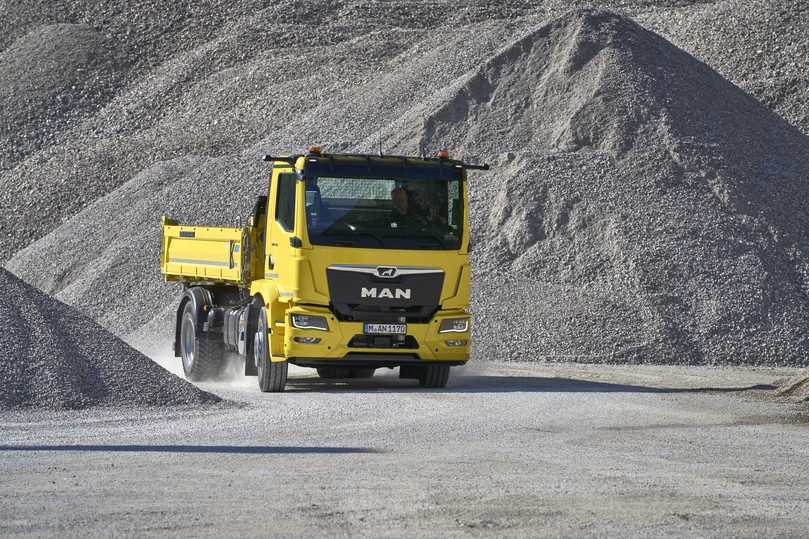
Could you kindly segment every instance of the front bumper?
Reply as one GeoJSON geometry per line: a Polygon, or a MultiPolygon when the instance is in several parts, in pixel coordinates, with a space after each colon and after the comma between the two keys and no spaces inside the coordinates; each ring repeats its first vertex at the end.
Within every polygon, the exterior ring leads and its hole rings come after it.
{"type": "Polygon", "coordinates": [[[442,321],[448,318],[469,317],[468,313],[456,310],[450,311],[440,311],[427,323],[408,323],[407,330],[408,336],[413,338],[418,347],[410,348],[386,348],[356,347],[348,346],[353,337],[363,334],[364,326],[363,322],[340,322],[327,308],[306,306],[297,306],[287,311],[287,319],[283,321],[275,321],[273,330],[284,328],[284,340],[285,356],[289,361],[304,366],[317,366],[314,362],[321,365],[330,361],[343,360],[357,366],[363,363],[367,366],[398,366],[404,364],[420,364],[438,362],[445,364],[462,365],[469,359],[471,331],[463,333],[438,333],[442,321]],[[325,316],[328,322],[329,331],[293,328],[289,322],[290,314],[303,314],[325,316]],[[296,337],[300,339],[308,337],[320,339],[317,344],[306,344],[296,341],[296,337]],[[465,340],[466,344],[462,346],[449,346],[446,341],[465,340]]]}

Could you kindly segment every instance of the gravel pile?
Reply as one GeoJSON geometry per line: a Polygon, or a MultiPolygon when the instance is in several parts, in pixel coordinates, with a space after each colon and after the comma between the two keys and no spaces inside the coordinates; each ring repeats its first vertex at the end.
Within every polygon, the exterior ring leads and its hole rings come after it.
{"type": "MultiPolygon", "coordinates": [[[[241,226],[241,219],[248,215],[258,195],[266,190],[268,165],[254,158],[207,158],[189,157],[158,163],[142,172],[123,186],[95,203],[47,236],[22,252],[9,263],[9,269],[64,302],[77,307],[117,335],[126,336],[150,321],[163,306],[177,304],[180,287],[164,283],[159,270],[160,217],[165,214],[184,222],[214,223],[221,225],[241,226]],[[220,196],[216,204],[211,204],[212,196],[220,196]]],[[[163,343],[170,348],[171,341],[163,343]]]]}
{"type": "MultiPolygon", "coordinates": [[[[771,60],[784,65],[797,62],[797,68],[788,73],[803,73],[805,39],[788,46],[765,46],[782,29],[798,40],[805,30],[805,11],[792,1],[758,1],[747,19],[748,3],[743,0],[706,5],[700,1],[603,0],[599,2],[551,0],[539,4],[523,0],[450,2],[443,0],[417,2],[353,1],[302,3],[295,0],[238,2],[214,1],[186,3],[169,0],[107,1],[78,0],[17,2],[0,0],[0,50],[12,51],[16,41],[27,42],[58,24],[69,23],[76,28],[92,29],[116,54],[99,53],[99,59],[115,59],[101,64],[126,69],[91,77],[93,98],[71,99],[75,109],[52,115],[53,100],[32,99],[24,108],[32,122],[13,128],[0,168],[0,205],[13,211],[0,213],[0,262],[47,233],[96,199],[106,195],[155,162],[186,156],[237,154],[261,141],[273,149],[296,148],[319,139],[334,149],[375,149],[381,132],[427,96],[447,86],[529,28],[571,7],[608,6],[639,17],[661,33],[675,35],[679,45],[713,62],[737,65],[740,57],[753,73],[767,74],[771,60]],[[696,27],[716,28],[739,42],[730,55],[723,41],[696,27]],[[741,17],[749,30],[749,40],[733,35],[741,17]],[[753,21],[773,21],[761,30],[753,21]],[[113,89],[109,81],[124,81],[113,89]]],[[[797,123],[806,115],[805,86],[798,81],[784,90],[757,93],[797,123]]],[[[13,54],[9,62],[36,67],[47,64],[31,46],[13,54]]],[[[63,39],[59,55],[79,58],[83,46],[63,39]]],[[[721,71],[737,82],[764,79],[721,71]]],[[[5,118],[9,107],[0,112],[0,123],[17,124],[5,118]]]]}
{"type": "Polygon", "coordinates": [[[786,398],[800,402],[809,402],[809,373],[804,372],[780,382],[778,389],[775,394],[777,397],[786,398]]]}
{"type": "Polygon", "coordinates": [[[809,3],[805,0],[728,0],[697,5],[674,8],[663,12],[651,11],[638,15],[642,24],[661,33],[678,45],[708,64],[724,76],[753,95],[766,106],[809,135],[809,40],[806,33],[809,28],[809,3]]]}
{"type": "MultiPolygon", "coordinates": [[[[809,363],[809,233],[809,139],[693,57],[628,20],[606,12],[590,11],[562,17],[518,40],[420,112],[422,145],[445,139],[451,147],[473,155],[492,155],[500,145],[518,152],[502,156],[499,171],[487,178],[475,192],[480,247],[475,256],[478,279],[478,353],[487,357],[522,357],[529,348],[542,358],[582,357],[594,361],[657,361],[696,364],[805,364],[809,363]],[[557,306],[559,294],[548,283],[569,288],[570,304],[557,306]],[[494,336],[508,334],[510,326],[526,343],[516,346],[494,336]],[[530,320],[511,327],[510,305],[530,320]]],[[[403,141],[415,139],[419,127],[400,126],[403,141]]]]}
{"type": "Polygon", "coordinates": [[[0,171],[7,169],[22,158],[58,140],[68,126],[103,106],[122,85],[127,68],[127,59],[114,40],[104,36],[89,26],[72,24],[58,24],[37,27],[8,46],[0,55],[0,100],[3,104],[0,120],[0,171]]]}
{"type": "MultiPolygon", "coordinates": [[[[237,224],[266,186],[266,168],[254,158],[264,151],[290,151],[318,141],[331,150],[375,150],[381,139],[386,151],[410,153],[448,147],[454,155],[495,162],[496,172],[474,175],[472,219],[478,247],[474,254],[478,357],[718,364],[806,364],[809,281],[806,136],[701,62],[624,17],[587,9],[542,22],[563,10],[563,3],[548,2],[539,9],[519,2],[476,2],[460,10],[434,4],[453,17],[430,19],[421,4],[345,2],[307,12],[312,25],[287,24],[282,8],[305,9],[296,3],[256,8],[247,16],[222,5],[222,23],[204,32],[179,15],[166,39],[177,48],[142,46],[164,60],[153,67],[134,57],[129,62],[142,72],[100,111],[74,129],[68,141],[38,153],[0,177],[0,184],[21,189],[11,211],[0,217],[0,260],[42,235],[8,263],[9,269],[132,341],[165,330],[178,288],[160,282],[157,261],[160,215],[166,213],[184,222],[237,224]],[[23,223],[31,237],[14,233],[23,223]]],[[[706,32],[689,32],[690,25],[715,12],[717,28],[742,16],[739,2],[718,2],[716,11],[701,3],[674,2],[668,6],[621,2],[621,7],[704,58],[722,58],[722,47],[706,32]]],[[[785,3],[755,3],[756,11],[773,25],[799,29],[803,19],[790,17],[785,3]]],[[[806,45],[796,40],[796,48],[747,58],[746,70],[767,69],[806,45]]],[[[139,50],[130,36],[112,22],[106,26],[127,51],[139,50]]],[[[762,30],[739,42],[740,51],[758,46],[771,35],[762,30]]],[[[733,63],[723,72],[737,82],[754,80],[733,63]]],[[[806,106],[799,91],[782,101],[806,106]]],[[[151,40],[148,27],[136,39],[151,40]]],[[[800,73],[784,70],[782,81],[800,73]]]]}
{"type": "Polygon", "coordinates": [[[155,406],[213,403],[221,401],[217,396],[206,393],[168,372],[74,309],[44,294],[23,282],[5,270],[0,269],[0,324],[3,328],[0,341],[0,409],[31,407],[51,409],[80,408],[97,405],[112,406],[155,406]]]}
{"type": "MultiPolygon", "coordinates": [[[[379,17],[379,10],[359,1],[321,6],[294,1],[247,4],[220,1],[201,4],[164,1],[130,3],[122,0],[102,3],[90,1],[24,3],[4,6],[4,19],[0,24],[12,36],[24,31],[39,32],[41,26],[55,20],[80,21],[110,35],[110,41],[119,43],[129,70],[116,95],[87,118],[71,119],[58,138],[20,161],[10,161],[0,169],[0,205],[12,211],[0,213],[0,260],[6,260],[16,251],[43,236],[96,199],[114,190],[153,163],[189,155],[234,155],[266,138],[275,148],[299,147],[301,138],[355,143],[385,124],[367,107],[362,115],[375,120],[356,131],[362,121],[347,122],[345,117],[324,132],[321,121],[305,132],[295,131],[295,122],[307,123],[313,108],[329,105],[332,115],[367,87],[382,99],[387,83],[380,85],[386,73],[409,63],[414,53],[422,59],[416,64],[429,66],[417,75],[437,71],[425,91],[434,91],[474,66],[478,59],[500,45],[514,25],[495,21],[521,15],[527,8],[499,6],[496,2],[471,3],[468,9],[459,10],[448,1],[438,6],[426,3],[403,8],[396,3],[379,3],[391,18],[379,17]],[[456,47],[445,66],[438,70],[428,52],[436,44],[456,47]],[[447,33],[436,33],[432,28],[468,19],[486,21],[447,33]],[[476,26],[497,27],[500,38],[473,40],[476,26]],[[430,17],[428,13],[441,6],[455,18],[430,17]],[[28,233],[17,233],[22,224],[28,233]]],[[[37,55],[23,49],[14,56],[21,65],[39,65],[37,55]]],[[[36,115],[47,117],[49,104],[32,100],[36,115]]],[[[25,136],[30,127],[20,126],[15,135],[25,136]]],[[[407,101],[395,105],[402,114],[408,109],[407,101]]]]}

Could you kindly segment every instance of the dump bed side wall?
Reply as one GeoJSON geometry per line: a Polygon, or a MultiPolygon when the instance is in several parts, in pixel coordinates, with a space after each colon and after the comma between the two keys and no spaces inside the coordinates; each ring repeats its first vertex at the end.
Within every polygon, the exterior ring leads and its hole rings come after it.
{"type": "Polygon", "coordinates": [[[238,285],[242,279],[242,230],[238,228],[225,228],[164,225],[162,235],[161,270],[167,280],[197,282],[202,281],[223,282],[238,285]]]}

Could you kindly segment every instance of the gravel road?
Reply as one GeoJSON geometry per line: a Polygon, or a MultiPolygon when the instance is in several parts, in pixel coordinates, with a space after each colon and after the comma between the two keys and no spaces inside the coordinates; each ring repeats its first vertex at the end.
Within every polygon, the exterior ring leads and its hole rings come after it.
{"type": "Polygon", "coordinates": [[[103,410],[48,413],[0,413],[0,536],[193,536],[197,537],[446,536],[800,536],[806,534],[809,500],[807,415],[796,404],[772,399],[767,386],[794,374],[795,370],[494,364],[456,376],[446,390],[425,391],[389,375],[341,386],[326,386],[316,378],[298,376],[285,394],[260,394],[251,380],[203,387],[246,404],[237,407],[179,408],[173,412],[103,410]]]}

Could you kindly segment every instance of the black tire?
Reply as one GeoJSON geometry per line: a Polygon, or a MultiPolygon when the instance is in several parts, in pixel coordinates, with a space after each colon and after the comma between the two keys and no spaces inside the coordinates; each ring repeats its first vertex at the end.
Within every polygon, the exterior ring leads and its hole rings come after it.
{"type": "Polygon", "coordinates": [[[323,367],[317,368],[317,372],[319,377],[323,379],[343,379],[351,377],[351,368],[338,366],[336,367],[323,367]]]}
{"type": "Polygon", "coordinates": [[[446,365],[430,365],[423,367],[419,377],[419,382],[422,387],[429,388],[444,388],[448,383],[450,367],[446,365]]]}
{"type": "Polygon", "coordinates": [[[260,308],[259,316],[253,344],[253,358],[257,366],[259,387],[262,392],[279,392],[284,391],[287,380],[288,364],[286,361],[280,362],[272,362],[270,357],[269,344],[269,327],[267,319],[266,309],[260,308]]]}
{"type": "Polygon", "coordinates": [[[376,369],[372,368],[352,368],[350,374],[350,378],[359,379],[365,379],[373,377],[376,369]]]}
{"type": "Polygon", "coordinates": [[[204,381],[215,377],[220,371],[224,363],[224,343],[220,341],[210,340],[204,335],[200,337],[197,333],[197,321],[192,302],[188,301],[185,307],[181,321],[180,340],[181,357],[184,373],[187,379],[194,381],[204,381]]]}

